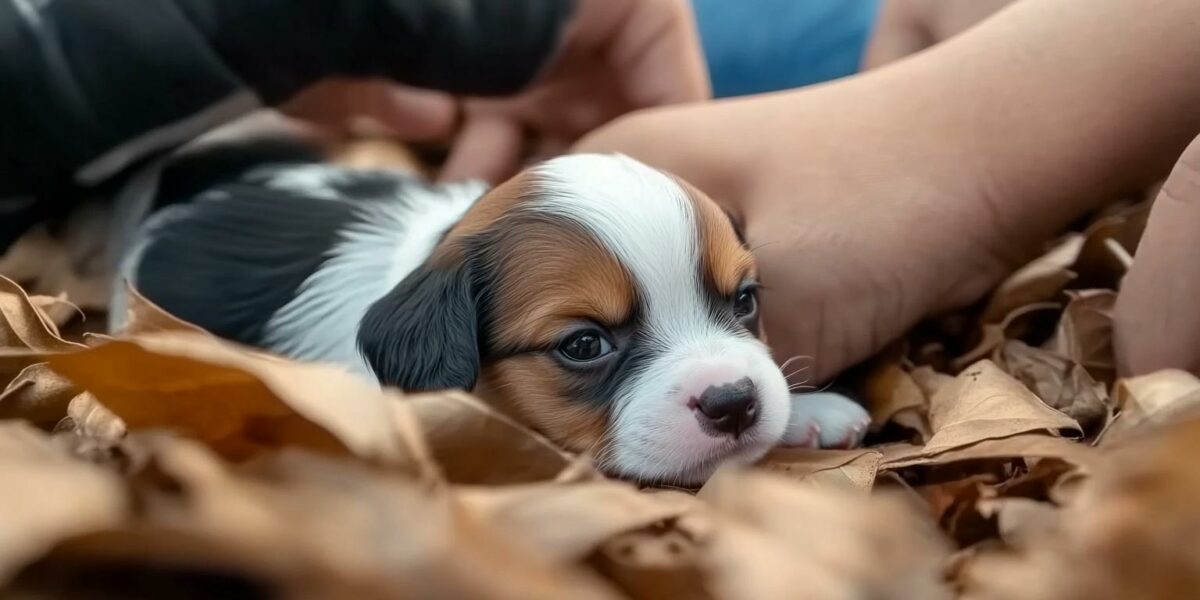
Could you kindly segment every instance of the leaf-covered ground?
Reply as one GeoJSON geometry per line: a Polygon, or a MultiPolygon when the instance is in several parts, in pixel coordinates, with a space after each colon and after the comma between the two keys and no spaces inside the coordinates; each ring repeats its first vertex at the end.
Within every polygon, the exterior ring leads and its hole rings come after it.
{"type": "Polygon", "coordinates": [[[289,362],[224,343],[138,299],[132,304],[130,328],[116,337],[83,334],[75,302],[90,314],[82,329],[97,329],[104,291],[78,277],[80,235],[31,235],[0,266],[0,356],[0,596],[18,598],[813,598],[818,599],[1191,598],[1200,587],[1200,468],[1200,421],[1191,416],[1200,399],[1200,379],[1178,371],[1114,381],[1110,314],[1115,290],[1144,222],[1145,204],[1116,206],[1012,276],[981,306],[924,324],[865,368],[862,391],[875,420],[868,448],[852,451],[776,451],[753,469],[724,469],[700,490],[643,489],[596,474],[586,456],[573,456],[477,399],[461,394],[410,396],[375,390],[330,367],[289,362]]]}

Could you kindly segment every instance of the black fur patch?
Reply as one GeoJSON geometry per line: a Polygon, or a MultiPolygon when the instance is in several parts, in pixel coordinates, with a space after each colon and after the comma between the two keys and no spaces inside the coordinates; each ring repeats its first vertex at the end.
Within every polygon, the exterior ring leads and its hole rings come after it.
{"type": "Polygon", "coordinates": [[[261,343],[264,326],[271,316],[294,297],[298,288],[319,267],[338,240],[339,231],[355,219],[354,204],[316,199],[248,183],[230,183],[210,188],[208,193],[189,204],[175,206],[169,210],[186,212],[185,217],[160,225],[142,256],[135,275],[139,291],[171,313],[226,338],[253,345],[261,343]]]}
{"type": "Polygon", "coordinates": [[[358,337],[360,349],[381,383],[410,391],[430,391],[450,389],[471,389],[475,385],[481,368],[480,347],[478,336],[478,301],[469,266],[459,265],[445,269],[432,266],[427,263],[411,274],[391,291],[372,305],[361,322],[358,337]]]}
{"type": "Polygon", "coordinates": [[[300,140],[284,135],[268,137],[219,143],[187,151],[164,168],[154,205],[160,207],[193,200],[197,195],[222,183],[238,181],[247,171],[268,165],[308,164],[321,162],[324,158],[321,152],[300,140]]]}

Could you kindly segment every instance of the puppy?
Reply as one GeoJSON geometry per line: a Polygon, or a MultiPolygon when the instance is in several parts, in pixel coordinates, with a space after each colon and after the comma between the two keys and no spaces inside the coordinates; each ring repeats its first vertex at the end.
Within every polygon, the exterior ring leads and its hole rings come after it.
{"type": "MultiPolygon", "coordinates": [[[[619,155],[572,155],[540,163],[492,190],[479,183],[431,185],[398,171],[353,169],[325,163],[319,153],[285,146],[250,152],[225,147],[176,162],[165,171],[152,212],[130,230],[118,274],[164,309],[221,336],[301,360],[332,362],[386,385],[413,391],[470,389],[566,448],[594,454],[601,470],[638,481],[699,484],[724,461],[751,462],[776,445],[846,447],[859,444],[869,419],[862,407],[837,394],[794,395],[761,339],[756,262],[730,217],[703,193],[674,177],[619,155]]],[[[116,297],[111,327],[119,328],[124,298],[116,297]]]]}

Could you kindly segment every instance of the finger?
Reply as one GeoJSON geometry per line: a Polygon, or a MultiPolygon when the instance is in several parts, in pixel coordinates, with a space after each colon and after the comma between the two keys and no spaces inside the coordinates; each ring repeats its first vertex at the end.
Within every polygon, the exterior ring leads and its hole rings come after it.
{"type": "Polygon", "coordinates": [[[335,130],[345,131],[360,127],[379,129],[406,141],[426,141],[448,139],[456,127],[457,111],[456,101],[450,96],[439,92],[417,89],[380,81],[326,80],[307,89],[281,107],[286,114],[335,130]]]}
{"type": "Polygon", "coordinates": [[[1200,372],[1200,311],[1196,308],[1200,293],[1200,260],[1195,259],[1200,246],[1200,154],[1200,138],[1196,138],[1186,150],[1158,194],[1130,271],[1122,283],[1114,314],[1115,342],[1119,371],[1126,376],[1141,374],[1164,368],[1178,368],[1200,372]]]}
{"type": "Polygon", "coordinates": [[[499,183],[514,173],[518,168],[523,139],[521,127],[510,119],[495,115],[475,115],[468,118],[454,145],[439,177],[439,181],[459,181],[469,179],[481,179],[493,183],[499,183]]]}
{"type": "Polygon", "coordinates": [[[453,134],[457,118],[457,104],[453,97],[443,93],[387,84],[378,84],[359,95],[353,105],[359,115],[370,118],[393,135],[405,141],[420,142],[447,139],[453,134]]]}
{"type": "Polygon", "coordinates": [[[711,89],[693,14],[687,0],[583,0],[567,39],[577,39],[585,46],[593,43],[612,65],[618,76],[622,88],[634,107],[638,108],[704,100],[711,97],[711,89]]]}

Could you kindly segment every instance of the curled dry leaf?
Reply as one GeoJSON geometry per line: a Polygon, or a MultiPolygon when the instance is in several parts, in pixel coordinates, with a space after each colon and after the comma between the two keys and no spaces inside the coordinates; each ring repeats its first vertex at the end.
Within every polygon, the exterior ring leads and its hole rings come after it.
{"type": "Polygon", "coordinates": [[[1148,218],[1152,202],[1142,202],[1122,209],[1091,224],[1084,233],[1084,243],[1071,269],[1080,276],[1077,281],[1078,286],[1092,288],[1118,289],[1121,277],[1125,275],[1126,267],[1119,255],[1114,254],[1110,248],[1112,243],[1116,243],[1128,254],[1133,254],[1137,247],[1148,218]]]}
{"type": "Polygon", "coordinates": [[[55,424],[67,415],[68,403],[80,392],[72,382],[54,372],[46,363],[37,363],[24,368],[8,385],[0,396],[0,419],[8,419],[21,418],[47,430],[53,428],[55,424]]]}
{"type": "Polygon", "coordinates": [[[1120,414],[1098,442],[1102,445],[1109,446],[1127,439],[1146,429],[1171,422],[1200,407],[1200,379],[1187,372],[1178,370],[1165,370],[1159,372],[1119,381],[1115,387],[1115,398],[1120,414]]]}
{"type": "Polygon", "coordinates": [[[126,336],[131,336],[139,334],[168,331],[187,332],[209,335],[206,331],[199,327],[176,317],[146,298],[127,282],[125,282],[126,305],[126,317],[119,334],[126,336]]]}
{"type": "Polygon", "coordinates": [[[1076,435],[1080,433],[1079,425],[1071,418],[1049,407],[1017,380],[1006,374],[990,361],[984,360],[969,367],[952,382],[941,388],[931,401],[930,416],[933,435],[924,448],[924,454],[933,455],[988,439],[997,439],[1033,431],[1065,432],[1076,435]]]}
{"type": "Polygon", "coordinates": [[[949,593],[942,583],[941,568],[949,552],[929,522],[910,512],[905,502],[884,496],[864,497],[843,491],[797,486],[781,477],[729,468],[720,470],[699,494],[718,512],[718,520],[705,550],[713,595],[723,598],[949,598],[949,593]]]}
{"type": "Polygon", "coordinates": [[[917,431],[925,440],[929,432],[925,417],[928,410],[928,397],[911,374],[901,367],[898,356],[886,359],[869,373],[865,382],[863,392],[871,418],[871,430],[877,432],[889,423],[895,423],[917,431]]]}
{"type": "Polygon", "coordinates": [[[996,518],[999,537],[1010,546],[1021,547],[1037,537],[1056,534],[1061,517],[1060,509],[1052,503],[1019,497],[1000,497],[996,498],[981,498],[977,503],[979,513],[986,518],[996,518]]]}
{"type": "Polygon", "coordinates": [[[1053,301],[1070,282],[1076,278],[1076,274],[1069,268],[1075,263],[1084,244],[1084,235],[1072,232],[1047,253],[1011,274],[993,293],[980,319],[982,323],[1000,323],[1012,312],[1024,306],[1053,301]]]}
{"type": "Polygon", "coordinates": [[[23,369],[44,359],[46,355],[82,350],[82,345],[69,342],[61,338],[52,324],[45,319],[26,293],[14,282],[0,275],[0,381],[8,382],[23,369]]]}
{"type": "Polygon", "coordinates": [[[972,364],[993,354],[1006,340],[1019,338],[1024,328],[1025,322],[1037,313],[1045,311],[1055,311],[1062,307],[1056,303],[1038,303],[1023,306],[1012,311],[998,324],[985,323],[981,325],[981,335],[978,343],[970,350],[953,361],[952,365],[955,371],[961,370],[972,364]]]}
{"type": "Polygon", "coordinates": [[[59,328],[65,325],[77,316],[84,318],[84,313],[80,308],[69,301],[65,293],[54,296],[39,295],[29,297],[32,303],[55,334],[60,335],[59,328]]]}
{"type": "Polygon", "coordinates": [[[572,462],[572,456],[558,448],[542,436],[473,397],[462,393],[449,392],[409,396],[404,401],[412,410],[423,431],[432,454],[449,481],[464,484],[489,484],[520,483],[551,480],[572,462]]]}
{"type": "Polygon", "coordinates": [[[105,442],[114,443],[126,435],[127,429],[123,421],[113,412],[101,404],[92,394],[85,392],[72,399],[68,406],[68,418],[73,422],[75,434],[105,442]]]}
{"type": "Polygon", "coordinates": [[[619,535],[679,517],[698,502],[691,495],[680,493],[649,494],[640,492],[631,485],[612,481],[594,481],[567,485],[546,483],[511,486],[461,488],[457,493],[458,501],[481,520],[488,522],[507,532],[512,539],[529,544],[530,550],[556,563],[568,563],[582,560],[609,540],[619,535]]]}
{"type": "Polygon", "coordinates": [[[395,427],[391,405],[398,398],[332,366],[287,362],[244,350],[206,335],[183,332],[163,332],[110,342],[85,351],[53,357],[50,366],[90,392],[132,429],[171,428],[207,443],[230,459],[244,459],[268,448],[290,445],[337,453],[345,452],[417,468],[411,456],[405,456],[395,427]]]}
{"type": "Polygon", "coordinates": [[[1009,340],[999,350],[998,363],[1005,371],[1024,384],[1048,405],[1076,420],[1085,433],[1090,436],[1099,432],[1112,416],[1112,405],[1105,385],[1094,380],[1080,364],[1050,351],[1030,346],[1021,341],[1009,340]]]}
{"type": "Polygon", "coordinates": [[[1068,291],[1070,300],[1064,310],[1054,335],[1045,345],[1046,349],[1083,366],[1096,381],[1110,383],[1114,380],[1116,371],[1113,344],[1113,328],[1112,313],[1117,293],[1111,290],[1068,291]]]}
{"type": "Polygon", "coordinates": [[[939,466],[968,461],[992,459],[1045,458],[1061,459],[1084,469],[1089,469],[1102,460],[1095,448],[1044,432],[1029,432],[1003,438],[982,440],[976,443],[931,454],[925,447],[908,444],[898,444],[878,448],[883,454],[880,471],[890,471],[917,466],[939,466]]]}
{"type": "Polygon", "coordinates": [[[652,527],[616,536],[601,546],[588,563],[595,569],[616,584],[627,597],[639,599],[680,598],[704,599],[713,597],[703,567],[702,547],[699,540],[674,523],[668,526],[652,527]]]}
{"type": "Polygon", "coordinates": [[[613,598],[609,588],[585,572],[546,559],[520,545],[460,503],[448,488],[368,468],[362,464],[294,450],[264,455],[233,472],[205,447],[168,436],[143,436],[152,456],[143,473],[132,478],[148,523],[259,549],[267,554],[290,555],[293,561],[339,574],[341,578],[393,591],[393,597],[516,598],[613,598]]]}
{"type": "Polygon", "coordinates": [[[1017,597],[1043,599],[1087,598],[1101,600],[1132,598],[1178,599],[1191,598],[1200,586],[1200,555],[1191,551],[1200,527],[1200,509],[1195,500],[1200,493],[1200,471],[1193,466],[1200,449],[1200,419],[1190,417],[1131,442],[1110,455],[1071,503],[1061,511],[1058,523],[1026,538],[1020,552],[981,554],[968,567],[962,580],[966,588],[965,598],[996,599],[1017,597]]]}
{"type": "Polygon", "coordinates": [[[0,572],[0,587],[24,564],[45,552],[63,537],[107,528],[120,522],[126,512],[126,495],[116,475],[99,467],[74,460],[45,434],[23,423],[11,421],[0,423],[0,491],[0,572]]]}
{"type": "Polygon", "coordinates": [[[830,487],[868,492],[872,487],[883,454],[870,449],[838,451],[839,450],[817,450],[798,448],[779,448],[772,451],[760,461],[760,465],[764,470],[787,476],[796,480],[818,487],[830,487]]]}

